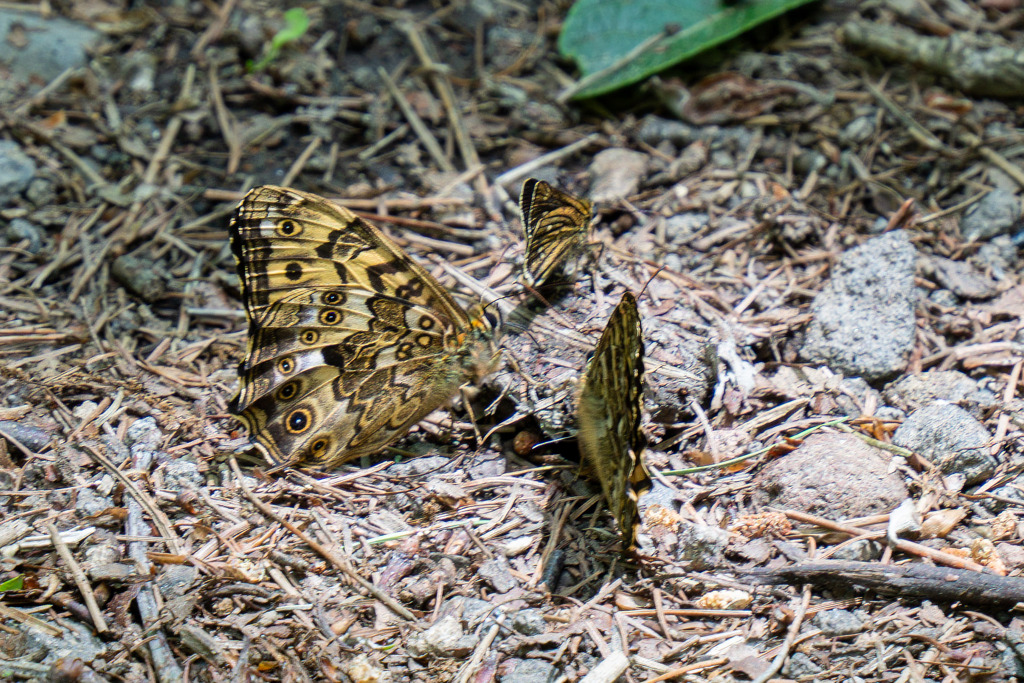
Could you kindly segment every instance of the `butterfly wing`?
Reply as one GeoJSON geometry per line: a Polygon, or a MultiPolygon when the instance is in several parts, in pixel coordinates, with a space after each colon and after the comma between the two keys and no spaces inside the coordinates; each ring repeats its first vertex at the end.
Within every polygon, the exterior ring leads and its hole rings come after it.
{"type": "Polygon", "coordinates": [[[533,288],[540,287],[571,256],[580,250],[587,237],[592,211],[591,202],[580,199],[554,188],[546,182],[531,178],[524,182],[520,196],[520,206],[526,241],[526,251],[523,276],[526,283],[533,288]]]}
{"type": "Polygon", "coordinates": [[[640,319],[634,296],[627,291],[613,312],[599,341],[586,371],[578,402],[579,443],[582,454],[596,472],[609,505],[622,534],[624,548],[633,548],[639,522],[638,497],[651,488],[651,480],[643,460],[644,438],[640,429],[643,371],[643,343],[640,319]]]}
{"type": "Polygon", "coordinates": [[[437,281],[384,234],[349,211],[315,195],[267,185],[250,191],[240,204],[229,227],[232,249],[236,257],[249,325],[248,349],[239,368],[240,386],[232,406],[271,461],[329,467],[374,452],[401,436],[410,426],[447,401],[460,385],[487,373],[494,358],[490,327],[483,319],[470,318],[437,281]]]}

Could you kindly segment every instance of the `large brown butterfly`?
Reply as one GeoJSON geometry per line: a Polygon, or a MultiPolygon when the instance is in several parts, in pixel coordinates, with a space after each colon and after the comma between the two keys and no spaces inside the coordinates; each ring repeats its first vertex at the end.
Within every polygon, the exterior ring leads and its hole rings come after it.
{"type": "Polygon", "coordinates": [[[623,548],[633,548],[640,520],[637,500],[651,488],[651,479],[644,463],[644,437],[641,431],[642,387],[644,369],[642,328],[635,298],[627,291],[612,313],[586,370],[578,400],[579,444],[584,459],[596,472],[606,499],[621,531],[623,548]]]}
{"type": "Polygon", "coordinates": [[[556,189],[546,182],[531,178],[524,182],[519,201],[526,241],[523,279],[528,286],[535,289],[543,285],[562,265],[566,260],[580,252],[588,236],[592,210],[591,203],[556,189]]]}
{"type": "Polygon", "coordinates": [[[379,450],[403,435],[414,424],[449,400],[461,384],[479,379],[493,369],[498,358],[491,326],[480,310],[467,314],[438,282],[383,233],[348,210],[316,195],[267,185],[250,191],[239,205],[229,227],[232,249],[237,261],[249,326],[248,347],[239,368],[240,388],[231,405],[271,461],[329,468],[379,450]]]}

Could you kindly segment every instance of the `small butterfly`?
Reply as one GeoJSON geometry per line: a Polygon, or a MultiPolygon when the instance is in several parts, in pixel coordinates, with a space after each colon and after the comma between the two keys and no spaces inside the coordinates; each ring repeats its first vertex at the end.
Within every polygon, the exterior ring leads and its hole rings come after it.
{"type": "Polygon", "coordinates": [[[634,296],[627,291],[612,313],[586,369],[577,407],[579,427],[578,440],[582,456],[596,472],[606,499],[621,531],[623,548],[632,549],[640,521],[637,500],[651,488],[651,480],[643,458],[645,440],[640,428],[643,390],[644,353],[641,323],[634,296]]]}
{"type": "Polygon", "coordinates": [[[231,246],[237,262],[249,327],[248,347],[239,368],[240,386],[231,406],[271,462],[329,468],[380,450],[403,435],[411,426],[448,401],[462,384],[480,379],[494,369],[498,358],[491,324],[478,307],[467,313],[448,292],[384,233],[346,209],[314,194],[268,185],[251,190],[240,203],[229,226],[231,246]]]}
{"type": "Polygon", "coordinates": [[[546,182],[531,178],[524,181],[519,202],[526,241],[526,249],[523,278],[528,286],[535,289],[543,285],[561,266],[567,259],[581,251],[588,235],[592,211],[591,203],[556,189],[546,182]]]}

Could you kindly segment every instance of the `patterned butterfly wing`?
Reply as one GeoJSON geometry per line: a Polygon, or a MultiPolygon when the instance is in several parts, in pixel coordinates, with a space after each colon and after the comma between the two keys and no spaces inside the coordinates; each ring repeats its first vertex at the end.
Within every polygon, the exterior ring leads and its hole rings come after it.
{"type": "Polygon", "coordinates": [[[591,204],[554,188],[546,182],[531,178],[524,182],[520,196],[520,207],[526,240],[526,250],[523,275],[525,283],[533,288],[540,287],[556,272],[566,260],[580,251],[587,237],[592,213],[591,204]]]}
{"type": "Polygon", "coordinates": [[[272,462],[330,467],[379,450],[404,434],[410,426],[450,399],[460,385],[489,373],[496,358],[491,329],[484,318],[469,317],[436,280],[375,227],[320,196],[267,185],[250,191],[240,204],[229,227],[232,249],[236,258],[249,325],[248,347],[239,368],[240,386],[231,406],[272,462]]]}
{"type": "Polygon", "coordinates": [[[635,299],[631,293],[626,292],[612,314],[587,367],[578,401],[579,443],[582,454],[596,472],[609,505],[623,536],[623,548],[633,548],[639,521],[638,497],[650,489],[651,480],[643,460],[644,438],[640,428],[644,364],[642,330],[635,299]]]}

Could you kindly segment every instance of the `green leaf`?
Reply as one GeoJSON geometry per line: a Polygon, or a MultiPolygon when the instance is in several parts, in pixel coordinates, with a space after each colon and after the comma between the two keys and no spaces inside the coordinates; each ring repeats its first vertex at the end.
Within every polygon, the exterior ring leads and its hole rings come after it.
{"type": "Polygon", "coordinates": [[[267,51],[257,63],[247,62],[247,68],[250,72],[262,70],[277,57],[281,49],[289,43],[301,38],[308,30],[310,22],[306,11],[300,7],[287,9],[283,15],[285,26],[275,34],[267,51]]]}
{"type": "Polygon", "coordinates": [[[580,82],[585,86],[573,95],[574,99],[592,97],[631,84],[734,37],[755,26],[812,0],[665,0],[580,0],[570,9],[559,38],[559,48],[562,54],[576,61],[584,78],[595,76],[592,82],[580,82]]]}
{"type": "Polygon", "coordinates": [[[0,592],[22,590],[24,582],[24,576],[18,576],[0,583],[0,592]]]}

